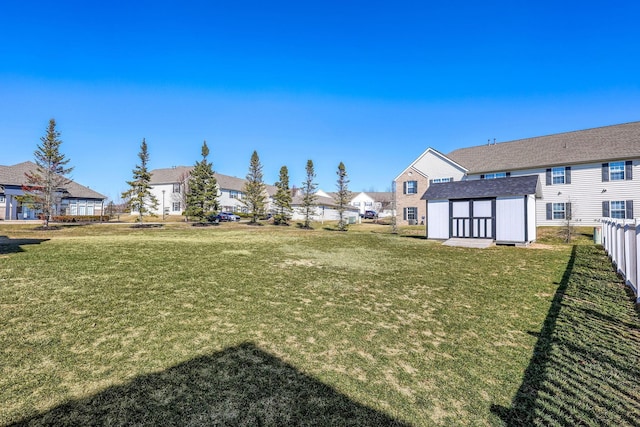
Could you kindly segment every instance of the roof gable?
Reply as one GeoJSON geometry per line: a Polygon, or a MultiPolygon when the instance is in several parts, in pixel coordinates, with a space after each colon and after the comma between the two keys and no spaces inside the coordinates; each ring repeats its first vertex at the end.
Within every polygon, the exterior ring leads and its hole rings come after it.
{"type": "Polygon", "coordinates": [[[410,169],[412,169],[419,173],[426,178],[429,176],[418,168],[416,166],[425,156],[432,155],[437,158],[452,165],[453,166],[460,169],[463,173],[467,171],[465,167],[459,164],[455,161],[436,150],[430,147],[429,147],[419,156],[407,167],[397,176],[395,177],[394,181],[399,179],[402,175],[410,169]]]}

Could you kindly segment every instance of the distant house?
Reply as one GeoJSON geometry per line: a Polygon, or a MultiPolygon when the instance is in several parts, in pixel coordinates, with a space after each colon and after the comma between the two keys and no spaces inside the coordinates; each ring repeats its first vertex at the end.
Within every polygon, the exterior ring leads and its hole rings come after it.
{"type": "MultiPolygon", "coordinates": [[[[35,220],[40,212],[20,203],[19,197],[25,194],[22,187],[27,183],[25,173],[35,171],[37,167],[35,163],[29,161],[10,166],[0,166],[0,220],[35,220]]],[[[72,181],[59,190],[60,203],[55,208],[54,215],[69,215],[73,216],[94,215],[102,215],[104,202],[107,197],[89,188],[72,181]]]]}
{"type": "Polygon", "coordinates": [[[536,175],[540,182],[540,201],[536,202],[535,219],[537,225],[563,226],[569,218],[574,224],[590,226],[598,224],[599,218],[610,217],[627,219],[634,218],[640,206],[640,122],[622,124],[499,143],[492,143],[455,150],[445,155],[429,147],[394,179],[399,223],[419,224],[429,215],[429,205],[422,197],[432,184],[536,175]]]}
{"type": "MultiPolygon", "coordinates": [[[[338,206],[335,200],[335,193],[329,193],[319,189],[315,194],[315,205],[312,211],[311,219],[316,222],[331,221],[335,221],[339,220],[338,206]]],[[[292,206],[293,210],[292,215],[292,220],[303,220],[305,217],[305,209],[303,205],[303,196],[299,188],[294,194],[292,202],[292,206]]],[[[346,206],[344,217],[348,222],[355,223],[359,217],[359,210],[351,206],[346,206]]]]}
{"type": "Polygon", "coordinates": [[[360,214],[364,214],[366,210],[375,210],[381,217],[393,215],[393,192],[361,192],[359,193],[353,193],[353,197],[351,198],[350,205],[359,209],[360,214]]]}
{"type": "MultiPolygon", "coordinates": [[[[182,215],[185,209],[186,186],[193,166],[175,166],[177,167],[157,169],[151,171],[151,192],[157,199],[159,203],[158,208],[154,213],[159,215],[163,212],[168,215],[182,215]]],[[[221,211],[236,212],[248,212],[242,201],[244,197],[243,191],[246,181],[245,179],[221,174],[214,173],[218,186],[218,200],[221,211]]],[[[267,210],[271,209],[272,197],[277,189],[271,185],[266,185],[267,210]]]]}

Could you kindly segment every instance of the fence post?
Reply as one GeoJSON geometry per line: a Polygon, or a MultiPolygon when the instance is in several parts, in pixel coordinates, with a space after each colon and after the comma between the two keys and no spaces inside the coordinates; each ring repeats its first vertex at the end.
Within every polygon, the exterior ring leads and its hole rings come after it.
{"type": "Polygon", "coordinates": [[[624,263],[625,281],[627,285],[633,287],[634,293],[638,293],[635,284],[636,275],[635,262],[636,255],[635,240],[635,225],[628,223],[624,225],[624,254],[625,256],[624,263]]]}
{"type": "Polygon", "coordinates": [[[640,303],[640,241],[640,219],[636,218],[635,221],[635,232],[633,236],[635,243],[635,288],[636,304],[640,303]]]}

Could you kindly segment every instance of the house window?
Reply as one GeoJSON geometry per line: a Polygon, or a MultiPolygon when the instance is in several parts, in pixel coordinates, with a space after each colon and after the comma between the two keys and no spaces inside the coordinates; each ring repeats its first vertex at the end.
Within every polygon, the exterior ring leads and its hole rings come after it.
{"type": "Polygon", "coordinates": [[[408,208],[404,208],[404,220],[417,220],[417,215],[418,217],[417,211],[417,207],[406,207],[408,208]]]}
{"type": "Polygon", "coordinates": [[[625,219],[625,215],[626,211],[625,206],[625,201],[611,201],[610,207],[611,207],[611,218],[625,219]]]}
{"type": "Polygon", "coordinates": [[[503,178],[507,177],[507,173],[505,172],[498,172],[496,173],[492,173],[481,175],[481,179],[490,179],[503,178]]]}
{"type": "Polygon", "coordinates": [[[565,203],[553,203],[552,209],[553,207],[552,215],[553,213],[553,219],[558,220],[558,219],[562,220],[566,218],[566,216],[565,203]]]}
{"type": "Polygon", "coordinates": [[[448,177],[446,178],[435,178],[431,180],[431,183],[438,183],[451,182],[452,180],[452,178],[448,177]]]}
{"type": "Polygon", "coordinates": [[[173,202],[172,205],[172,212],[173,210],[175,212],[180,211],[180,202],[173,202]]]}
{"type": "Polygon", "coordinates": [[[371,207],[373,206],[373,202],[365,202],[365,207],[371,207]]]}
{"type": "Polygon", "coordinates": [[[353,201],[353,206],[360,206],[360,202],[359,201],[355,201],[354,203],[353,201]]]}
{"type": "Polygon", "coordinates": [[[552,184],[556,185],[559,184],[565,184],[565,168],[563,167],[556,167],[552,168],[552,184]]]}
{"type": "Polygon", "coordinates": [[[625,180],[625,163],[626,162],[623,161],[619,162],[613,162],[609,163],[609,170],[610,180],[612,181],[621,180],[625,180]]]}
{"type": "Polygon", "coordinates": [[[627,200],[625,201],[606,201],[602,202],[602,216],[620,219],[634,219],[633,200],[627,200]]]}
{"type": "Polygon", "coordinates": [[[231,190],[229,192],[230,198],[235,199],[241,199],[241,193],[239,191],[231,190]]]}
{"type": "Polygon", "coordinates": [[[405,181],[404,184],[404,194],[417,194],[418,189],[417,188],[417,181],[405,181]]]}
{"type": "Polygon", "coordinates": [[[180,193],[181,191],[181,184],[179,183],[174,183],[173,186],[173,193],[180,193]]]}

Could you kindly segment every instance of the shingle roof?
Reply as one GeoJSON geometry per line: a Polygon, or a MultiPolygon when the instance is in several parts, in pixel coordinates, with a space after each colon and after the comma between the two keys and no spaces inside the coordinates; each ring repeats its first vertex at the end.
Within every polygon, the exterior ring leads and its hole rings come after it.
{"type": "Polygon", "coordinates": [[[393,192],[363,192],[377,202],[383,202],[381,203],[391,202],[393,199],[393,192]]]}
{"type": "MultiPolygon", "coordinates": [[[[25,173],[28,172],[34,171],[37,167],[35,163],[29,161],[10,166],[0,166],[0,185],[21,186],[26,183],[25,173]]],[[[68,192],[62,197],[69,198],[106,199],[107,197],[97,192],[74,181],[70,181],[64,188],[68,192]]]]}
{"type": "Polygon", "coordinates": [[[624,124],[609,126],[500,143],[458,149],[449,153],[447,157],[468,169],[470,173],[496,172],[594,162],[618,160],[634,158],[640,158],[640,122],[633,122],[624,124]]]}
{"type": "MultiPolygon", "coordinates": [[[[193,168],[192,166],[175,166],[177,167],[157,169],[150,171],[151,175],[151,185],[179,183],[181,181],[184,174],[189,174],[193,168]]],[[[215,172],[214,174],[219,188],[229,190],[242,191],[246,182],[246,179],[225,175],[215,172]]],[[[272,185],[266,185],[266,190],[269,195],[273,195],[278,189],[272,185]]]]}
{"type": "Polygon", "coordinates": [[[435,200],[458,199],[510,196],[521,196],[534,194],[540,196],[539,183],[538,175],[529,175],[527,176],[511,177],[494,179],[458,181],[442,183],[435,183],[430,185],[421,198],[423,200],[435,200]]]}

